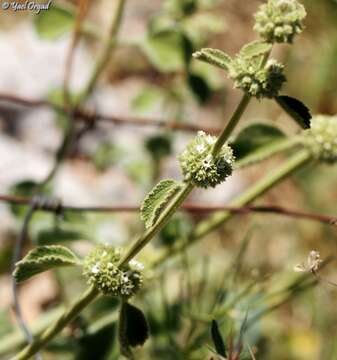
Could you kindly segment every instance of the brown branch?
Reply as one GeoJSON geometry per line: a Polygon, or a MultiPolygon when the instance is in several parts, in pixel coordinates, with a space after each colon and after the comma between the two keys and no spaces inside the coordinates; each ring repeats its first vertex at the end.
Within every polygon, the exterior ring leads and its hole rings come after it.
{"type": "MultiPolygon", "coordinates": [[[[335,225],[337,224],[337,217],[327,215],[305,212],[272,205],[264,206],[251,206],[237,207],[217,205],[209,205],[190,203],[182,205],[182,210],[193,213],[206,213],[220,211],[229,211],[238,214],[244,215],[252,213],[270,213],[287,216],[288,217],[299,218],[322,222],[326,224],[335,225]]],[[[139,211],[139,206],[133,205],[98,206],[86,206],[82,207],[80,206],[64,205],[56,201],[44,201],[38,210],[51,211],[51,212],[60,211],[92,212],[135,212],[139,211]]],[[[26,197],[11,195],[0,195],[0,200],[8,203],[22,205],[27,205],[31,204],[32,199],[26,197]]]]}
{"type": "MultiPolygon", "coordinates": [[[[117,125],[129,125],[140,126],[161,127],[169,129],[190,132],[194,132],[202,130],[211,134],[218,134],[221,129],[214,127],[202,127],[196,124],[182,123],[175,120],[163,120],[152,118],[129,116],[118,116],[101,114],[78,108],[79,109],[75,109],[75,119],[91,124],[96,122],[105,122],[117,125]]],[[[66,107],[54,104],[51,101],[38,99],[32,99],[8,94],[0,93],[0,102],[8,102],[27,107],[47,107],[61,112],[70,116],[70,111],[66,107]]]]}

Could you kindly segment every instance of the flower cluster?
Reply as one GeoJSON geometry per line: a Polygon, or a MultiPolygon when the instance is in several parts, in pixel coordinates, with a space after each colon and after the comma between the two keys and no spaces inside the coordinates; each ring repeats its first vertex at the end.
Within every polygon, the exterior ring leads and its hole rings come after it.
{"type": "Polygon", "coordinates": [[[233,150],[225,143],[216,156],[212,156],[212,150],[216,141],[216,137],[209,135],[202,131],[199,131],[195,139],[190,142],[179,158],[180,163],[183,174],[186,181],[191,181],[195,186],[204,188],[213,187],[222,182],[230,175],[231,175],[234,162],[233,150]]]}
{"type": "Polygon", "coordinates": [[[315,157],[316,158],[326,162],[331,163],[337,161],[337,115],[333,116],[319,115],[311,118],[311,125],[310,129],[304,131],[304,144],[309,147],[315,157]]]}
{"type": "Polygon", "coordinates": [[[128,298],[132,296],[141,288],[143,281],[143,276],[142,274],[143,266],[144,265],[135,260],[131,260],[128,265],[121,269],[118,268],[117,264],[121,257],[121,250],[107,245],[99,245],[84,259],[83,274],[87,279],[89,284],[94,286],[105,295],[117,296],[124,298],[128,298]]]}
{"type": "Polygon", "coordinates": [[[241,89],[250,95],[259,99],[265,97],[272,98],[278,95],[278,93],[286,79],[283,73],[284,66],[274,60],[269,60],[262,69],[260,64],[261,60],[259,57],[248,59],[243,56],[239,55],[233,60],[229,75],[234,81],[234,86],[241,89]]]}
{"type": "Polygon", "coordinates": [[[255,23],[254,28],[260,35],[264,39],[269,42],[288,43],[292,43],[294,36],[302,32],[303,28],[303,20],[306,16],[305,8],[297,0],[269,0],[267,4],[261,5],[255,16],[255,23]]]}

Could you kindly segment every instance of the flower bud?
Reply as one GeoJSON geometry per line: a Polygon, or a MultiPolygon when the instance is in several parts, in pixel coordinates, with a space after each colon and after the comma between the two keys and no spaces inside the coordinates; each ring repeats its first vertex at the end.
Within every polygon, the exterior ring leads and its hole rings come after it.
{"type": "Polygon", "coordinates": [[[117,265],[121,257],[121,250],[107,245],[99,245],[92,250],[86,257],[84,260],[83,273],[87,279],[89,284],[94,286],[101,292],[106,295],[115,296],[127,299],[132,296],[141,288],[143,281],[143,274],[142,276],[143,265],[135,260],[131,260],[128,264],[121,269],[119,269],[117,265]]]}
{"type": "Polygon", "coordinates": [[[269,42],[288,43],[292,43],[294,36],[302,32],[303,28],[303,20],[306,16],[305,8],[297,0],[268,0],[268,3],[261,5],[255,16],[255,23],[254,28],[260,35],[264,39],[269,42]]]}
{"type": "Polygon", "coordinates": [[[191,141],[183,152],[179,157],[180,165],[186,182],[187,181],[191,181],[195,186],[204,188],[213,187],[223,182],[232,172],[234,161],[233,150],[225,143],[216,156],[212,155],[213,147],[216,141],[216,137],[209,135],[202,131],[199,131],[196,138],[191,141]]]}
{"type": "Polygon", "coordinates": [[[328,163],[332,163],[337,161],[337,115],[333,116],[321,115],[317,115],[311,119],[311,125],[310,129],[304,131],[304,138],[303,136],[304,145],[308,147],[313,154],[315,158],[328,163]]]}
{"type": "Polygon", "coordinates": [[[278,95],[278,93],[286,79],[283,73],[284,66],[274,60],[269,60],[263,69],[260,68],[260,57],[249,59],[239,55],[233,60],[232,69],[229,73],[230,78],[234,79],[234,87],[239,88],[250,95],[259,99],[265,97],[272,98],[278,95]]]}

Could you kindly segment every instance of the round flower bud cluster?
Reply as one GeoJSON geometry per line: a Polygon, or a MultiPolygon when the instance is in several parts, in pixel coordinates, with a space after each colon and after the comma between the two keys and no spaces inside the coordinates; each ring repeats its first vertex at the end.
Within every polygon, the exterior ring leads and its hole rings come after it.
{"type": "Polygon", "coordinates": [[[216,140],[216,136],[207,135],[204,131],[199,131],[195,139],[191,141],[183,152],[179,157],[181,168],[186,182],[187,181],[191,181],[195,186],[205,188],[214,187],[224,181],[232,172],[234,162],[233,149],[226,144],[222,147],[216,156],[212,156],[212,150],[216,140]]]}
{"type": "Polygon", "coordinates": [[[105,295],[116,296],[124,298],[128,298],[132,296],[141,288],[143,281],[142,271],[144,267],[141,263],[135,260],[131,260],[128,264],[121,269],[119,269],[117,265],[121,257],[121,250],[107,245],[99,245],[90,252],[84,260],[83,273],[87,279],[89,284],[94,286],[105,295]]]}
{"type": "Polygon", "coordinates": [[[302,32],[303,28],[303,20],[306,16],[305,8],[297,0],[269,0],[267,4],[261,5],[255,16],[255,23],[254,28],[260,35],[264,39],[269,42],[288,43],[292,43],[294,36],[302,32]]]}
{"type": "Polygon", "coordinates": [[[274,60],[269,60],[263,69],[260,66],[260,57],[248,59],[239,55],[234,60],[229,75],[234,81],[234,87],[242,89],[246,93],[259,99],[265,97],[272,98],[278,95],[278,93],[286,79],[283,73],[284,66],[274,60]]]}
{"type": "Polygon", "coordinates": [[[334,116],[318,115],[311,119],[311,125],[310,129],[304,131],[304,144],[309,147],[316,159],[318,159],[330,163],[337,162],[337,115],[334,116]]]}

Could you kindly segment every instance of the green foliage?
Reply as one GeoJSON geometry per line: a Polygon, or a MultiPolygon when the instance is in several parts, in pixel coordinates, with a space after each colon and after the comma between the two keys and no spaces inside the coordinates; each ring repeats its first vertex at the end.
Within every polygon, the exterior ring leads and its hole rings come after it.
{"type": "Polygon", "coordinates": [[[141,205],[141,218],[144,222],[147,229],[153,226],[172,199],[179,191],[182,187],[182,184],[174,180],[168,179],[167,180],[163,180],[158,183],[145,198],[141,205]]]}
{"type": "Polygon", "coordinates": [[[15,279],[18,283],[26,280],[33,276],[45,271],[55,268],[59,267],[68,266],[74,266],[79,264],[80,262],[79,258],[70,250],[68,248],[58,245],[52,245],[50,246],[43,246],[37,247],[30,251],[23,259],[16,263],[15,268],[13,275],[15,279]]]}
{"type": "Polygon", "coordinates": [[[206,48],[204,48],[194,53],[193,56],[194,58],[199,60],[216,66],[222,69],[227,71],[231,68],[232,62],[232,60],[230,56],[218,49],[206,48]]]}
{"type": "Polygon", "coordinates": [[[47,11],[41,11],[35,18],[35,23],[34,21],[35,28],[40,37],[46,40],[54,40],[60,37],[65,34],[71,30],[74,24],[75,20],[74,14],[70,11],[64,8],[54,5],[47,11]]]}
{"type": "Polygon", "coordinates": [[[145,142],[145,146],[148,151],[153,159],[156,161],[158,161],[168,156],[172,153],[172,141],[171,137],[167,134],[157,134],[159,135],[154,135],[147,138],[145,142]]]}
{"type": "Polygon", "coordinates": [[[281,140],[285,138],[285,135],[277,128],[273,126],[267,124],[259,123],[255,123],[243,129],[237,136],[231,146],[233,149],[236,160],[240,160],[249,155],[250,155],[264,147],[281,140]]]}
{"type": "Polygon", "coordinates": [[[75,241],[79,240],[83,240],[84,236],[83,234],[78,231],[64,229],[58,226],[51,228],[41,229],[37,234],[37,236],[35,240],[38,246],[46,245],[57,244],[63,242],[75,241]]]}
{"type": "Polygon", "coordinates": [[[117,162],[120,158],[123,153],[122,149],[121,149],[114,144],[109,142],[102,142],[98,147],[91,156],[91,158],[94,164],[99,171],[104,171],[106,170],[117,162]]]}
{"type": "Polygon", "coordinates": [[[251,59],[256,57],[260,57],[270,52],[272,48],[272,44],[257,40],[246,44],[241,48],[240,52],[240,56],[245,57],[243,58],[251,59]]]}
{"type": "Polygon", "coordinates": [[[275,99],[280,106],[290,115],[292,119],[296,121],[299,126],[304,129],[306,129],[310,128],[310,120],[312,117],[309,109],[299,100],[295,98],[287,96],[277,96],[275,99]]]}
{"type": "Polygon", "coordinates": [[[223,357],[227,357],[226,349],[224,341],[223,341],[221,333],[220,333],[218,325],[216,321],[214,320],[212,320],[211,329],[211,334],[212,338],[217,354],[223,356],[223,357]]]}
{"type": "Polygon", "coordinates": [[[142,346],[149,337],[149,329],[147,321],[142,311],[138,308],[132,305],[127,302],[123,302],[120,312],[119,329],[119,339],[120,343],[121,353],[128,358],[133,359],[131,347],[142,346]]]}

